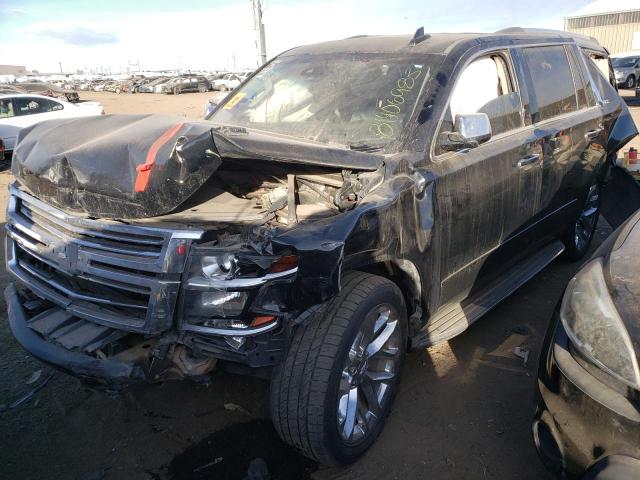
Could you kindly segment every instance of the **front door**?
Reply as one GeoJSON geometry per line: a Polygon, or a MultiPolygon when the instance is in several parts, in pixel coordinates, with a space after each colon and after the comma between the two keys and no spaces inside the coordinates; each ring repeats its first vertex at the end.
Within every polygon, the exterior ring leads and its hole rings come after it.
{"type": "Polygon", "coordinates": [[[541,175],[541,148],[530,126],[526,126],[520,93],[508,51],[498,51],[473,61],[465,68],[456,81],[440,132],[451,131],[457,114],[487,113],[492,127],[492,138],[478,147],[452,152],[442,152],[437,147],[432,168],[438,174],[435,183],[437,233],[439,240],[441,289],[440,304],[460,300],[489,281],[511,265],[509,256],[527,246],[519,244],[524,237],[518,234],[526,229],[538,207],[541,175]]]}

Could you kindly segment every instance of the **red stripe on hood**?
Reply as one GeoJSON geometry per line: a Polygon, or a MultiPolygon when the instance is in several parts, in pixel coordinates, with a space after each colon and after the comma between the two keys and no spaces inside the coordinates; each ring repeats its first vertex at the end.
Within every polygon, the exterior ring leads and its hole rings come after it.
{"type": "Polygon", "coordinates": [[[175,125],[164,132],[151,146],[146,157],[145,163],[136,167],[138,174],[135,183],[135,192],[144,192],[148,185],[152,168],[156,160],[157,155],[159,151],[180,129],[185,124],[181,123],[175,125]]]}

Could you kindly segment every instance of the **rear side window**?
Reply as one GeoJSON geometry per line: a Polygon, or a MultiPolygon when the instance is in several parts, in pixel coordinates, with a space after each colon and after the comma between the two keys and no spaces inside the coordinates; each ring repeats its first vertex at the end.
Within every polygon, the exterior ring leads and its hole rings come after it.
{"type": "Polygon", "coordinates": [[[591,80],[584,67],[579,51],[575,47],[568,50],[577,96],[579,109],[591,107],[596,105],[596,101],[591,80]]]}
{"type": "Polygon", "coordinates": [[[533,123],[539,122],[577,110],[576,93],[574,87],[573,79],[566,51],[564,46],[550,46],[546,47],[530,47],[522,50],[522,58],[530,73],[529,84],[534,97],[534,103],[538,107],[533,109],[533,123]]]}
{"type": "Polygon", "coordinates": [[[594,82],[594,87],[602,101],[606,103],[614,100],[618,96],[617,92],[610,82],[610,77],[606,74],[610,73],[609,63],[607,58],[599,55],[591,54],[587,52],[583,52],[585,61],[590,74],[594,82]]]}
{"type": "Polygon", "coordinates": [[[13,117],[14,115],[14,110],[12,101],[9,97],[5,99],[0,99],[0,119],[2,118],[6,118],[13,117]]]}
{"type": "Polygon", "coordinates": [[[520,97],[515,88],[506,61],[502,55],[492,55],[475,60],[465,68],[458,79],[450,98],[449,111],[441,130],[446,131],[452,130],[456,115],[474,113],[486,113],[490,121],[493,135],[497,135],[522,126],[521,107],[520,97]]]}
{"type": "Polygon", "coordinates": [[[51,103],[46,99],[37,98],[33,97],[19,97],[14,99],[14,103],[16,108],[16,115],[26,115],[44,113],[48,112],[52,110],[51,103]]]}

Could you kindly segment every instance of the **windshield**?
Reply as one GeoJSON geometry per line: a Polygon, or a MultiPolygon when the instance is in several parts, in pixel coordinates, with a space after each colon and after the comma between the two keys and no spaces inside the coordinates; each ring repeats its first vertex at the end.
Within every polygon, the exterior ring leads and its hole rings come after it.
{"type": "Polygon", "coordinates": [[[614,68],[630,68],[634,66],[640,57],[619,57],[621,58],[616,58],[612,59],[612,64],[614,68]]]}
{"type": "Polygon", "coordinates": [[[442,57],[431,55],[420,55],[344,53],[345,54],[290,55],[275,59],[241,88],[232,94],[222,107],[213,113],[210,120],[218,124],[254,129],[329,144],[335,144],[352,148],[393,150],[393,145],[402,138],[403,130],[413,112],[421,91],[429,78],[432,67],[442,57]]]}

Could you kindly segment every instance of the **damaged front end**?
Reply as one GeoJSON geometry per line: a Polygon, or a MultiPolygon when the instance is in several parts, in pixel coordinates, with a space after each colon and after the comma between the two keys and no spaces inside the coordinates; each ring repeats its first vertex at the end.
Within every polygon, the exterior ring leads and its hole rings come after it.
{"type": "Polygon", "coordinates": [[[113,389],[133,382],[202,377],[214,369],[218,361],[255,368],[273,366],[282,359],[293,327],[338,291],[346,237],[355,226],[355,217],[349,215],[368,192],[380,184],[382,177],[374,163],[351,169],[344,159],[329,167],[300,162],[252,158],[246,149],[199,124],[181,124],[109,117],[92,121],[92,127],[111,131],[117,123],[124,138],[148,127],[154,132],[147,143],[113,142],[111,133],[80,141],[71,134],[77,123],[62,122],[72,139],[65,142],[50,124],[24,133],[14,158],[13,171],[18,181],[10,187],[6,251],[8,270],[19,280],[5,291],[12,331],[20,343],[35,356],[90,383],[113,389]],[[90,151],[99,161],[87,162],[90,151]]]}

